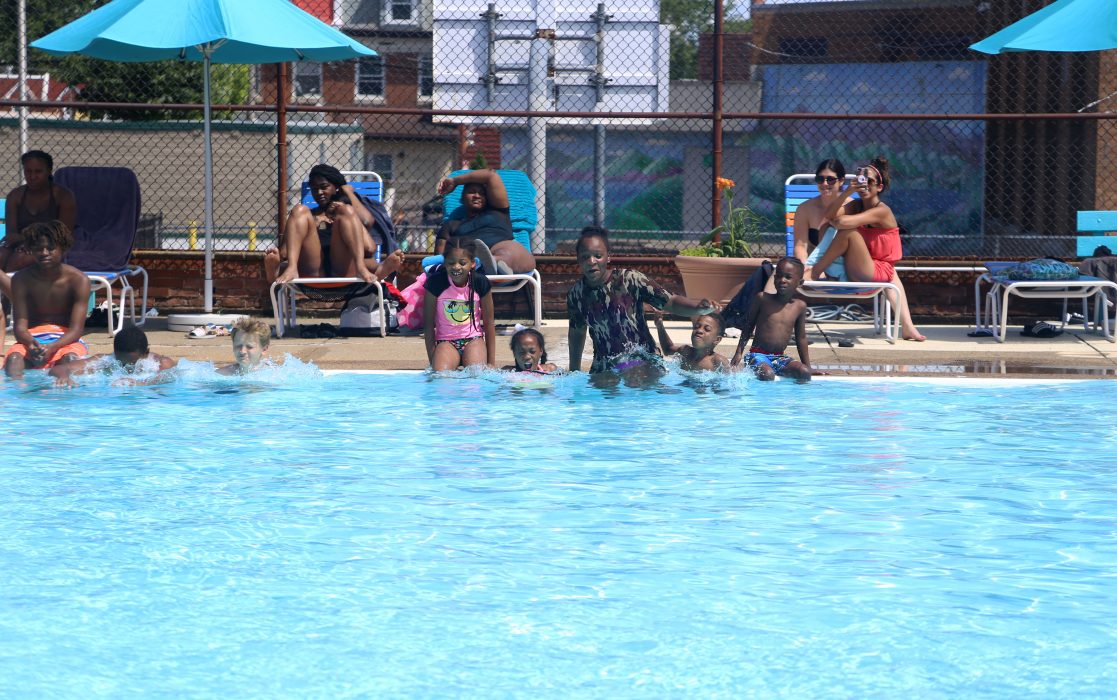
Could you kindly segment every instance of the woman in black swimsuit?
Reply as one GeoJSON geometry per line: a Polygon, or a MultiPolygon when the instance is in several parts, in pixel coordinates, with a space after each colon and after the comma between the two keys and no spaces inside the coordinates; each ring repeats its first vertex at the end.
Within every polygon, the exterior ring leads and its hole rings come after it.
{"type": "MultiPolygon", "coordinates": [[[[25,184],[11,191],[7,196],[5,216],[6,231],[11,234],[17,234],[32,223],[47,223],[60,219],[72,232],[76,221],[76,205],[74,195],[67,189],[53,183],[53,158],[43,151],[34,150],[26,152],[21,158],[25,184]]],[[[16,249],[7,236],[0,244],[0,270],[11,272],[21,269],[33,261],[32,257],[16,249]]],[[[18,235],[11,235],[10,240],[18,240],[18,235]]]]}
{"type": "Polygon", "coordinates": [[[535,260],[531,252],[514,239],[509,212],[510,205],[507,190],[499,174],[491,169],[469,171],[451,178],[444,178],[439,185],[439,194],[447,195],[460,185],[464,185],[461,201],[467,212],[465,221],[445,220],[437,235],[434,252],[441,255],[447,240],[454,236],[483,242],[490,249],[497,269],[485,269],[486,274],[528,273],[535,269],[535,260]]]}
{"type": "Polygon", "coordinates": [[[283,283],[299,277],[357,277],[367,282],[385,278],[396,272],[403,263],[403,253],[395,250],[378,262],[373,255],[378,241],[383,239],[383,233],[376,230],[375,217],[362,203],[353,188],[338,169],[324,163],[312,167],[308,179],[310,190],[317,206],[312,209],[300,203],[291,210],[284,229],[284,242],[277,248],[269,250],[265,258],[265,268],[269,278],[283,283]],[[287,267],[280,272],[282,260],[287,261],[287,267]]]}

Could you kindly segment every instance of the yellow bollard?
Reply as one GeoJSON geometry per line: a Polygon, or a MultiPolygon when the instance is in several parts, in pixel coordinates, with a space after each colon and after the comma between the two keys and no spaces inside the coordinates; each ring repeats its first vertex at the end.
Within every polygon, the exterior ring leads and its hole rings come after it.
{"type": "Polygon", "coordinates": [[[192,220],[189,222],[188,233],[188,248],[191,250],[197,250],[197,221],[192,220]]]}
{"type": "Polygon", "coordinates": [[[248,221],[248,251],[255,251],[257,247],[257,223],[254,221],[248,221]]]}

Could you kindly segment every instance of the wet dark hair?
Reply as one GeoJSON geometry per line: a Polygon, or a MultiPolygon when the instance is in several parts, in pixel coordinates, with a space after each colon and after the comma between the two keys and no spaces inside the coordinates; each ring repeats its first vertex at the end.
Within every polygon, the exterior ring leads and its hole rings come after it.
{"type": "Polygon", "coordinates": [[[44,162],[47,166],[48,170],[53,171],[53,159],[51,155],[41,150],[30,150],[23,154],[20,159],[21,165],[25,165],[28,160],[36,159],[44,162]]]}
{"type": "Polygon", "coordinates": [[[113,340],[113,347],[114,353],[123,353],[138,352],[142,354],[148,353],[149,349],[148,339],[145,333],[140,327],[129,324],[116,334],[113,340]]]}
{"type": "Polygon", "coordinates": [[[708,314],[702,314],[693,318],[696,319],[704,317],[707,317],[714,321],[718,334],[724,337],[726,329],[726,325],[724,317],[720,313],[715,311],[708,314]]]}
{"type": "Polygon", "coordinates": [[[775,265],[777,267],[785,262],[790,264],[802,274],[805,272],[805,266],[803,262],[797,258],[790,256],[785,256],[778,259],[775,265]]]}
{"type": "Polygon", "coordinates": [[[816,169],[815,174],[817,176],[824,170],[829,170],[835,173],[840,180],[844,179],[846,175],[846,171],[843,164],[839,160],[831,158],[821,161],[816,169]]]}
{"type": "Polygon", "coordinates": [[[47,238],[50,243],[65,252],[71,249],[74,243],[72,233],[62,221],[56,220],[48,222],[39,222],[30,224],[19,233],[19,242],[17,247],[28,247],[36,244],[39,238],[47,238]]]}
{"type": "Polygon", "coordinates": [[[541,350],[541,362],[547,363],[547,356],[544,337],[542,333],[533,328],[522,328],[511,337],[510,344],[510,348],[514,352],[516,347],[520,340],[526,336],[531,336],[535,338],[541,350]]]}
{"type": "Polygon", "coordinates": [[[583,228],[579,234],[579,238],[576,244],[575,249],[576,254],[580,254],[584,241],[589,238],[601,238],[605,244],[606,251],[609,251],[609,234],[607,229],[599,226],[591,225],[583,228]]]}
{"type": "MultiPolygon", "coordinates": [[[[443,250],[444,266],[445,268],[445,259],[449,256],[450,252],[455,250],[465,252],[471,261],[476,258],[476,244],[474,239],[469,239],[462,237],[455,237],[448,240],[443,250]]],[[[469,270],[466,285],[471,292],[468,296],[471,322],[471,326],[474,330],[483,329],[483,325],[479,327],[477,324],[477,320],[475,312],[475,295],[472,293],[474,280],[475,268],[469,270]]],[[[447,276],[449,276],[449,270],[447,269],[447,276]]]]}

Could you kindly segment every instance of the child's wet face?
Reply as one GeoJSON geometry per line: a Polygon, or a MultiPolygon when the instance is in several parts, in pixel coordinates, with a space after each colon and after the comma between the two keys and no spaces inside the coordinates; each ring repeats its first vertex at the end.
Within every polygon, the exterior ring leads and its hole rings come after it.
{"type": "Polygon", "coordinates": [[[693,317],[692,322],[691,344],[693,348],[706,350],[717,345],[721,340],[723,336],[716,321],[711,317],[707,315],[693,317]]]}
{"type": "Polygon", "coordinates": [[[242,371],[251,370],[258,366],[267,354],[267,348],[255,334],[239,331],[234,333],[232,340],[234,358],[237,365],[242,371]]]}
{"type": "Polygon", "coordinates": [[[469,273],[475,266],[474,258],[469,255],[468,251],[461,249],[453,249],[446,251],[444,258],[444,264],[450,277],[459,286],[465,282],[469,273]]]}
{"type": "Polygon", "coordinates": [[[599,286],[604,283],[608,273],[608,250],[604,239],[597,236],[587,236],[581,240],[578,252],[578,260],[584,277],[591,286],[599,286]]]}
{"type": "Polygon", "coordinates": [[[803,271],[791,263],[785,262],[777,266],[774,275],[774,284],[777,291],[787,294],[793,293],[801,284],[803,277],[803,271]]]}
{"type": "Polygon", "coordinates": [[[542,360],[543,349],[535,336],[526,334],[518,340],[516,346],[513,350],[517,368],[523,370],[530,370],[536,368],[541,364],[542,360]]]}
{"type": "Polygon", "coordinates": [[[130,371],[134,369],[137,363],[146,358],[149,354],[145,351],[134,350],[136,351],[114,351],[114,358],[125,370],[130,371]]]}

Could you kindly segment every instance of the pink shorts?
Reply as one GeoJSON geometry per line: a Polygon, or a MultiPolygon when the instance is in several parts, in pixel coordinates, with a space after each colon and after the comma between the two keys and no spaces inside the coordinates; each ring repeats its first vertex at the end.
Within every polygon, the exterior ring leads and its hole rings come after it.
{"type": "Polygon", "coordinates": [[[895,273],[894,265],[890,262],[879,260],[873,260],[873,273],[872,282],[887,282],[891,281],[895,273]]]}

